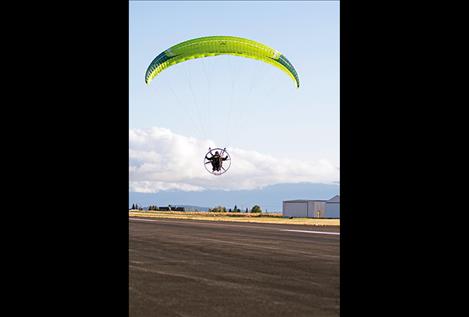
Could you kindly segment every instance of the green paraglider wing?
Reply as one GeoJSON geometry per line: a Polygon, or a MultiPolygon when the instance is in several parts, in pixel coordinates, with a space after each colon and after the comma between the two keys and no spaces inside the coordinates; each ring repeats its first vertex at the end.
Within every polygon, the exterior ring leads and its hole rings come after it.
{"type": "Polygon", "coordinates": [[[265,45],[252,40],[237,37],[227,36],[209,36],[190,40],[183,42],[171,47],[158,55],[151,63],[146,72],[145,81],[148,85],[153,78],[165,69],[173,65],[192,59],[221,55],[232,55],[255,59],[268,63],[278,68],[283,71],[293,79],[297,87],[299,87],[299,78],[295,69],[285,56],[276,50],[265,45]]]}

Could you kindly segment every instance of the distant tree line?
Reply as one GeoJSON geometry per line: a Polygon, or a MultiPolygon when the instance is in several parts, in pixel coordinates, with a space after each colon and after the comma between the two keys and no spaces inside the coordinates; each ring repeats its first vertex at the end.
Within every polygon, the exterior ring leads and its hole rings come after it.
{"type": "MultiPolygon", "coordinates": [[[[147,207],[149,211],[185,211],[185,207],[177,207],[169,205],[166,207],[159,207],[156,205],[151,205],[147,207]]],[[[213,208],[209,208],[207,212],[235,212],[239,213],[243,211],[236,205],[232,208],[227,209],[226,207],[220,205],[213,208]]],[[[262,208],[258,205],[254,205],[251,209],[247,208],[246,208],[244,212],[247,213],[262,213],[262,208]]],[[[131,210],[143,210],[143,207],[142,207],[137,204],[132,204],[131,210]]]]}
{"type": "MultiPolygon", "coordinates": [[[[137,204],[132,204],[131,210],[143,210],[143,207],[142,207],[137,204]]],[[[158,210],[158,207],[155,205],[150,205],[148,208],[148,210],[158,210]]]]}
{"type": "MultiPolygon", "coordinates": [[[[231,208],[227,210],[226,207],[222,206],[217,206],[213,208],[209,208],[208,211],[211,212],[241,212],[241,211],[236,204],[232,210],[231,208]]],[[[246,213],[262,213],[262,210],[260,206],[258,205],[254,205],[251,209],[247,208],[245,210],[246,213]]]]}
{"type": "MultiPolygon", "coordinates": [[[[149,211],[186,211],[186,208],[184,207],[177,207],[169,205],[166,207],[159,207],[156,205],[151,205],[146,209],[149,211]]],[[[143,210],[143,207],[141,207],[137,204],[132,204],[131,210],[143,210]]]]}
{"type": "Polygon", "coordinates": [[[132,205],[131,209],[134,210],[142,210],[144,209],[137,204],[132,204],[132,205]]]}

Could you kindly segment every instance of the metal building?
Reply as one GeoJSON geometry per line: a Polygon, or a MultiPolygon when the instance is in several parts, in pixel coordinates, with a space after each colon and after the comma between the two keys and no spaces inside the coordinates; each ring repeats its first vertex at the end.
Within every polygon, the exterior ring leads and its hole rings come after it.
{"type": "Polygon", "coordinates": [[[337,195],[327,201],[326,204],[326,211],[325,213],[327,218],[340,218],[340,197],[341,196],[337,195]]]}
{"type": "Polygon", "coordinates": [[[328,200],[291,200],[283,201],[283,208],[282,212],[283,216],[287,217],[310,218],[340,218],[340,200],[339,195],[337,195],[328,200]]]}
{"type": "Polygon", "coordinates": [[[316,218],[320,218],[324,217],[326,205],[326,200],[289,200],[287,201],[283,201],[283,216],[290,217],[301,217],[305,218],[307,217],[316,218]]]}

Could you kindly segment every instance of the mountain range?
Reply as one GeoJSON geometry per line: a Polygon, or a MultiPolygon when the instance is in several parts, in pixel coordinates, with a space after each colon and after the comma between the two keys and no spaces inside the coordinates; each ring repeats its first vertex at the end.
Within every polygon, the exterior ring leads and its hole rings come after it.
{"type": "Polygon", "coordinates": [[[234,208],[235,205],[242,210],[250,208],[255,205],[259,205],[263,211],[272,212],[282,212],[282,201],[286,200],[303,199],[329,199],[340,193],[340,188],[339,184],[299,183],[294,184],[279,184],[263,187],[265,188],[250,190],[235,190],[229,191],[217,190],[195,191],[190,192],[177,190],[167,191],[162,191],[155,193],[147,193],[129,192],[129,208],[135,203],[141,206],[157,205],[158,206],[198,206],[199,210],[204,210],[220,205],[229,208],[234,208]]]}

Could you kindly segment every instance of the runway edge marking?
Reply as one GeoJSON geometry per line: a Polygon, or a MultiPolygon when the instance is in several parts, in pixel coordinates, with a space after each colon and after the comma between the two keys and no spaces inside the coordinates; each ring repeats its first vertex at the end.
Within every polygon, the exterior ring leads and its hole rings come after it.
{"type": "Polygon", "coordinates": [[[332,235],[340,235],[340,233],[339,232],[335,232],[317,231],[310,231],[302,230],[284,229],[279,230],[282,231],[294,232],[309,233],[323,234],[332,235]]]}

